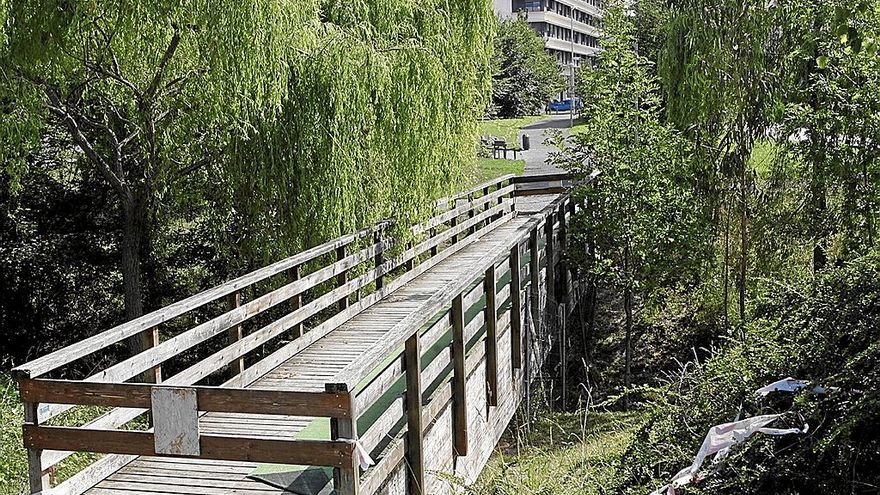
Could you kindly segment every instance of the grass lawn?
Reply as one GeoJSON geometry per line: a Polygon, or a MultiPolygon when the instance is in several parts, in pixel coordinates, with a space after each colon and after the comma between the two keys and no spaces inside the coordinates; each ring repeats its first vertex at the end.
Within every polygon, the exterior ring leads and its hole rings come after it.
{"type": "Polygon", "coordinates": [[[476,157],[473,169],[469,175],[468,180],[468,185],[473,186],[482,183],[494,178],[509,174],[521,175],[523,171],[526,163],[522,160],[494,159],[490,158],[476,157]]]}
{"type": "Polygon", "coordinates": [[[536,116],[528,116],[520,118],[483,120],[478,121],[479,136],[494,136],[504,139],[508,142],[517,142],[519,130],[524,126],[546,119],[546,115],[540,115],[536,116]]]}
{"type": "Polygon", "coordinates": [[[549,414],[541,418],[528,433],[507,434],[475,484],[465,491],[470,495],[559,494],[607,494],[612,486],[620,456],[628,446],[643,419],[640,413],[612,413],[567,413],[549,414]]]}

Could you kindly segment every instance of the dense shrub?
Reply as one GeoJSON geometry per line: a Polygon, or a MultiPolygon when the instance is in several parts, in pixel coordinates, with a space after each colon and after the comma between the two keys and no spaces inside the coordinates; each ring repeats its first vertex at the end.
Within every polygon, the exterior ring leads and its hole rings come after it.
{"type": "Polygon", "coordinates": [[[655,403],[651,418],[635,437],[621,464],[618,480],[621,493],[646,493],[666,483],[676,472],[690,464],[709,426],[768,412],[791,412],[779,420],[779,424],[810,425],[809,434],[784,437],[757,437],[736,448],[718,473],[687,489],[685,493],[875,493],[880,483],[880,406],[880,324],[880,256],[873,254],[821,275],[813,282],[797,287],[789,287],[758,303],[755,320],[749,326],[744,341],[729,341],[703,363],[690,368],[666,385],[655,403]],[[836,389],[825,395],[775,393],[763,400],[754,395],[756,388],[789,375],[836,389]]]}

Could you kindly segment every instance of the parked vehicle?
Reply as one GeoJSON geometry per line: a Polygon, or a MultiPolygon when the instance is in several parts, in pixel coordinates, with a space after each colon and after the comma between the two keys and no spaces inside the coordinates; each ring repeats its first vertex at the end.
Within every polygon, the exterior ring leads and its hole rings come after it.
{"type": "MultiPolygon", "coordinates": [[[[548,111],[553,112],[566,112],[571,110],[572,99],[566,99],[561,101],[555,100],[548,105],[548,111]]],[[[579,109],[583,107],[583,105],[580,99],[574,99],[574,105],[575,109],[579,109]]]]}

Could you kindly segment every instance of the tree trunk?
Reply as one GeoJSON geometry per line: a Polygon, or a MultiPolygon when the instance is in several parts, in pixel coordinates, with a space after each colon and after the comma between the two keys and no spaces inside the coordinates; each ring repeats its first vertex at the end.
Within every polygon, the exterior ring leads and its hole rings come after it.
{"type": "MultiPolygon", "coordinates": [[[[143,305],[144,293],[142,279],[141,256],[146,225],[147,208],[144,200],[132,194],[127,198],[123,198],[123,232],[121,248],[121,270],[123,278],[124,299],[126,319],[130,321],[143,315],[143,305]]],[[[152,332],[145,331],[128,339],[129,352],[133,355],[139,353],[152,346],[152,332]]]]}
{"type": "Polygon", "coordinates": [[[632,288],[630,270],[630,251],[628,246],[625,250],[624,261],[624,268],[626,276],[624,295],[625,325],[625,368],[624,385],[626,389],[623,402],[625,410],[629,410],[629,399],[628,392],[632,384],[631,368],[632,366],[632,339],[633,327],[632,306],[633,302],[632,297],[632,288]]]}
{"type": "Polygon", "coordinates": [[[741,243],[739,285],[739,314],[740,336],[744,338],[745,330],[745,308],[747,273],[748,247],[748,215],[747,194],[746,189],[747,185],[746,158],[740,156],[741,162],[740,206],[741,209],[740,223],[740,237],[741,243]]]}
{"type": "Polygon", "coordinates": [[[824,217],[827,206],[824,163],[825,159],[824,153],[822,150],[825,144],[821,144],[813,153],[813,163],[811,181],[811,223],[815,229],[815,235],[813,252],[812,257],[814,274],[824,269],[827,263],[827,255],[824,244],[827,233],[827,228],[824,217]]]}
{"type": "MultiPolygon", "coordinates": [[[[730,204],[725,205],[724,238],[723,280],[723,327],[726,335],[729,335],[729,311],[730,261],[730,204]]],[[[725,198],[729,195],[725,193],[725,198]]]]}

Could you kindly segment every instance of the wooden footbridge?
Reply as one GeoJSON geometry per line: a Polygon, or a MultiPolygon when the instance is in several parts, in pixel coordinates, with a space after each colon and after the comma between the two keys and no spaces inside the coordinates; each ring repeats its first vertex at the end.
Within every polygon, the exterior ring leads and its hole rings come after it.
{"type": "Polygon", "coordinates": [[[205,494],[267,495],[285,493],[392,494],[436,494],[457,492],[453,477],[471,483],[481,471],[545,356],[544,320],[573,289],[560,248],[566,236],[566,219],[575,209],[564,188],[564,175],[533,177],[503,177],[439,202],[434,218],[411,228],[413,241],[397,247],[387,234],[391,221],[332,241],[260,269],[35,360],[14,370],[25,406],[24,442],[27,446],[31,493],[108,495],[205,494]],[[53,487],[49,479],[55,465],[83,452],[103,454],[81,471],[53,487]],[[124,353],[124,340],[144,333],[152,337],[153,346],[131,357],[124,353]],[[291,472],[284,484],[268,483],[255,474],[266,468],[291,472]],[[90,422],[68,427],[72,408],[94,413],[90,422]],[[102,363],[102,370],[83,373],[83,363],[102,363]]]}

